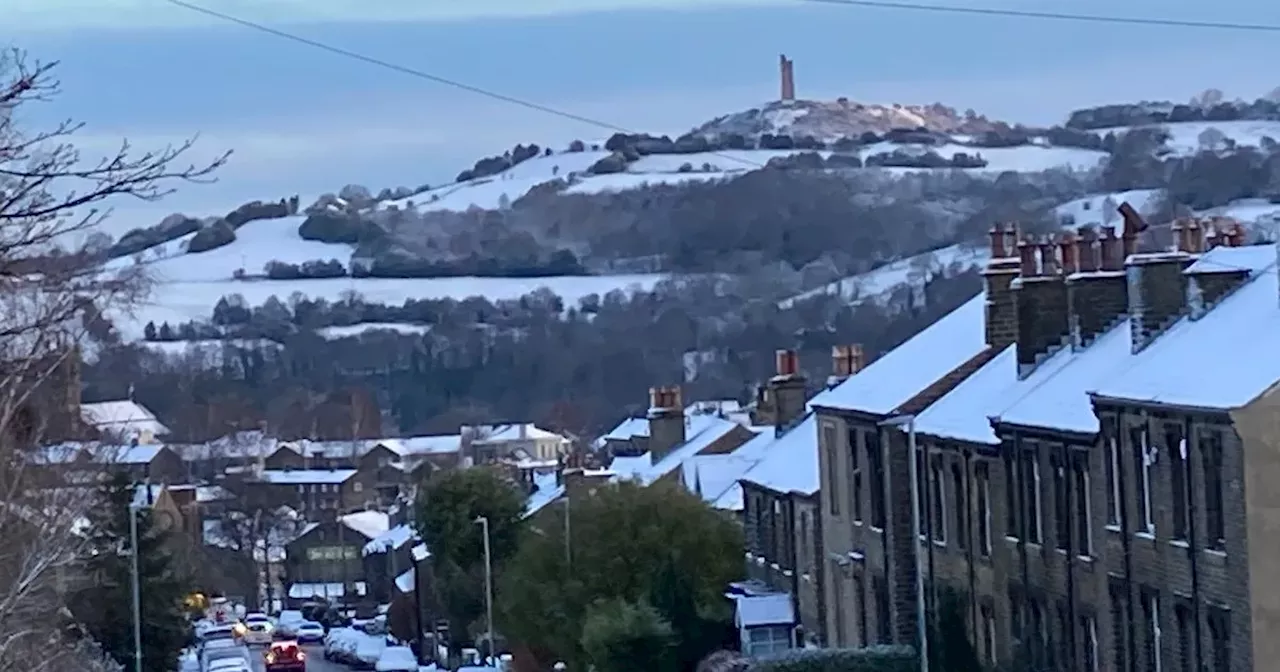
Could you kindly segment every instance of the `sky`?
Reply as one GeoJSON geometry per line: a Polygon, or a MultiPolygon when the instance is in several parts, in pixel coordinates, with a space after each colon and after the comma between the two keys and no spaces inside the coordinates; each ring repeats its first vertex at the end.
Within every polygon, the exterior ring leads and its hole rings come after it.
{"type": "MultiPolygon", "coordinates": [[[[1210,86],[1234,96],[1254,98],[1280,85],[1268,66],[1280,53],[1276,33],[1069,22],[827,5],[795,0],[196,0],[196,4],[317,42],[636,131],[678,134],[712,117],[760,105],[776,97],[778,53],[794,59],[798,97],[888,103],[943,103],[1015,122],[1058,123],[1074,107],[1145,99],[1185,99],[1210,86]]],[[[199,134],[193,161],[234,150],[216,184],[185,187],[158,205],[119,204],[119,220],[146,225],[172,211],[213,215],[248,199],[300,194],[304,200],[353,182],[373,187],[441,184],[480,158],[524,142],[560,148],[572,140],[605,138],[611,131],[467,92],[209,17],[163,0],[8,0],[0,44],[22,47],[39,59],[57,60],[63,94],[19,117],[32,126],[71,116],[86,123],[77,140],[88,157],[108,151],[126,137],[137,147],[155,147],[199,134]]],[[[1156,0],[937,0],[938,4],[1280,25],[1280,3],[1260,0],[1225,0],[1174,7],[1156,0]]]]}

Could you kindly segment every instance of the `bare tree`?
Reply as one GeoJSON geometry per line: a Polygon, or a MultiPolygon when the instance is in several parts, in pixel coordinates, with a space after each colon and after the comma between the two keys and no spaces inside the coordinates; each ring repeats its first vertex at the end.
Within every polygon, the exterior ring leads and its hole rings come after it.
{"type": "Polygon", "coordinates": [[[125,141],[114,154],[95,161],[80,155],[73,138],[82,125],[67,120],[46,129],[25,127],[23,109],[56,96],[59,84],[52,77],[55,64],[36,62],[17,49],[0,53],[0,537],[7,540],[0,552],[0,670],[104,670],[102,658],[64,639],[65,646],[50,646],[51,638],[67,638],[65,612],[57,608],[86,546],[76,527],[94,502],[91,490],[38,490],[26,458],[34,447],[63,437],[56,432],[77,425],[78,369],[81,348],[90,344],[89,337],[104,316],[124,314],[148,289],[142,265],[108,271],[90,236],[109,213],[113,200],[127,198],[152,201],[163,197],[175,181],[205,180],[226,156],[200,167],[172,168],[191,144],[138,153],[125,141]]]}

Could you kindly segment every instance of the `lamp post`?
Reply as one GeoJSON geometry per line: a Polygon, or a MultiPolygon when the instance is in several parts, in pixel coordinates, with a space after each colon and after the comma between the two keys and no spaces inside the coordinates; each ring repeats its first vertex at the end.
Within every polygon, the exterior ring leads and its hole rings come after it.
{"type": "Polygon", "coordinates": [[[488,643],[488,656],[493,658],[494,652],[492,571],[490,535],[489,520],[484,516],[478,516],[475,522],[481,525],[483,534],[483,543],[485,567],[486,613],[486,639],[488,643]]]}
{"type": "Polygon", "coordinates": [[[920,672],[929,672],[925,591],[923,577],[922,549],[920,548],[921,528],[921,512],[919,502],[919,478],[916,455],[917,447],[915,422],[916,416],[909,414],[895,417],[883,422],[884,426],[901,428],[906,432],[908,441],[912,528],[912,542],[915,546],[914,560],[915,572],[915,584],[917,615],[917,636],[919,643],[920,672]]]}
{"type": "Polygon", "coordinates": [[[131,552],[131,579],[134,661],[135,672],[143,672],[143,655],[141,643],[140,575],[139,570],[139,535],[137,518],[139,509],[134,503],[130,503],[129,510],[129,521],[131,552]]]}

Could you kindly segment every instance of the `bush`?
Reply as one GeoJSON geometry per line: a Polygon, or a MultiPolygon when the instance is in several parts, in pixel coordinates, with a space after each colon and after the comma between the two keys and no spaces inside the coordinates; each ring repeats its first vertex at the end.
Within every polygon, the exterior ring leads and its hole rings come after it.
{"type": "Polygon", "coordinates": [[[164,218],[159,224],[149,227],[132,229],[122,236],[115,244],[107,248],[106,255],[111,258],[131,255],[177,239],[200,230],[201,226],[200,220],[178,214],[173,214],[164,218]]]}
{"type": "Polygon", "coordinates": [[[591,174],[599,175],[620,173],[626,170],[628,163],[627,158],[621,153],[616,152],[595,162],[587,171],[591,174]]]}
{"type": "Polygon", "coordinates": [[[874,646],[863,649],[822,649],[794,650],[786,653],[759,659],[753,662],[749,668],[749,672],[914,672],[919,669],[919,659],[913,648],[898,646],[874,646]]]}
{"type": "Polygon", "coordinates": [[[670,624],[651,606],[645,603],[630,603],[619,600],[601,601],[587,610],[583,623],[582,647],[596,672],[630,672],[635,669],[649,672],[674,672],[674,664],[671,649],[674,635],[670,624]]]}
{"type": "Polygon", "coordinates": [[[350,214],[328,211],[326,212],[314,212],[307,217],[299,227],[299,236],[304,239],[332,243],[357,244],[368,238],[375,237],[380,232],[376,226],[350,214]]]}
{"type": "Polygon", "coordinates": [[[268,203],[260,201],[255,201],[243,204],[226,215],[225,220],[232,228],[238,228],[251,221],[269,219],[283,218],[291,214],[291,205],[297,201],[282,198],[279,202],[268,203]]]}
{"type": "Polygon", "coordinates": [[[198,253],[218,248],[229,244],[237,240],[234,228],[226,220],[219,220],[214,223],[202,229],[193,236],[189,242],[187,248],[187,253],[198,253]]]}

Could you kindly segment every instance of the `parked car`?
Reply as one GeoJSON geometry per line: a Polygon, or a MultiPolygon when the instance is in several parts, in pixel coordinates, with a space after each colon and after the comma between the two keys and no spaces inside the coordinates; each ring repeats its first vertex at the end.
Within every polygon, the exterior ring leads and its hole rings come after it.
{"type": "Polygon", "coordinates": [[[306,620],[300,610],[285,610],[281,612],[276,621],[276,629],[282,636],[289,637],[293,636],[296,625],[306,620]]]}
{"type": "Polygon", "coordinates": [[[353,657],[349,664],[353,669],[362,670],[375,670],[377,663],[386,647],[385,637],[362,634],[358,637],[353,657]]]}
{"type": "Polygon", "coordinates": [[[302,621],[294,626],[292,630],[294,635],[298,642],[305,643],[313,643],[322,641],[326,633],[325,628],[319,623],[311,621],[302,621]]]}
{"type": "Polygon", "coordinates": [[[346,663],[352,660],[359,633],[351,628],[333,628],[326,636],[324,642],[324,656],[327,660],[346,663]]]}
{"type": "Polygon", "coordinates": [[[386,646],[375,665],[376,672],[418,672],[418,662],[413,650],[406,646],[386,646]]]}
{"type": "Polygon", "coordinates": [[[211,666],[215,661],[226,660],[241,660],[247,663],[251,660],[251,655],[247,647],[235,642],[230,642],[228,646],[223,643],[228,640],[220,640],[205,647],[200,656],[201,669],[205,672],[210,672],[211,666]]]}
{"type": "Polygon", "coordinates": [[[233,658],[226,658],[215,660],[210,662],[207,668],[204,672],[253,672],[251,664],[248,660],[233,658]]]}
{"type": "Polygon", "coordinates": [[[306,672],[306,655],[297,641],[279,641],[271,644],[264,655],[264,665],[266,672],[306,672]]]}

